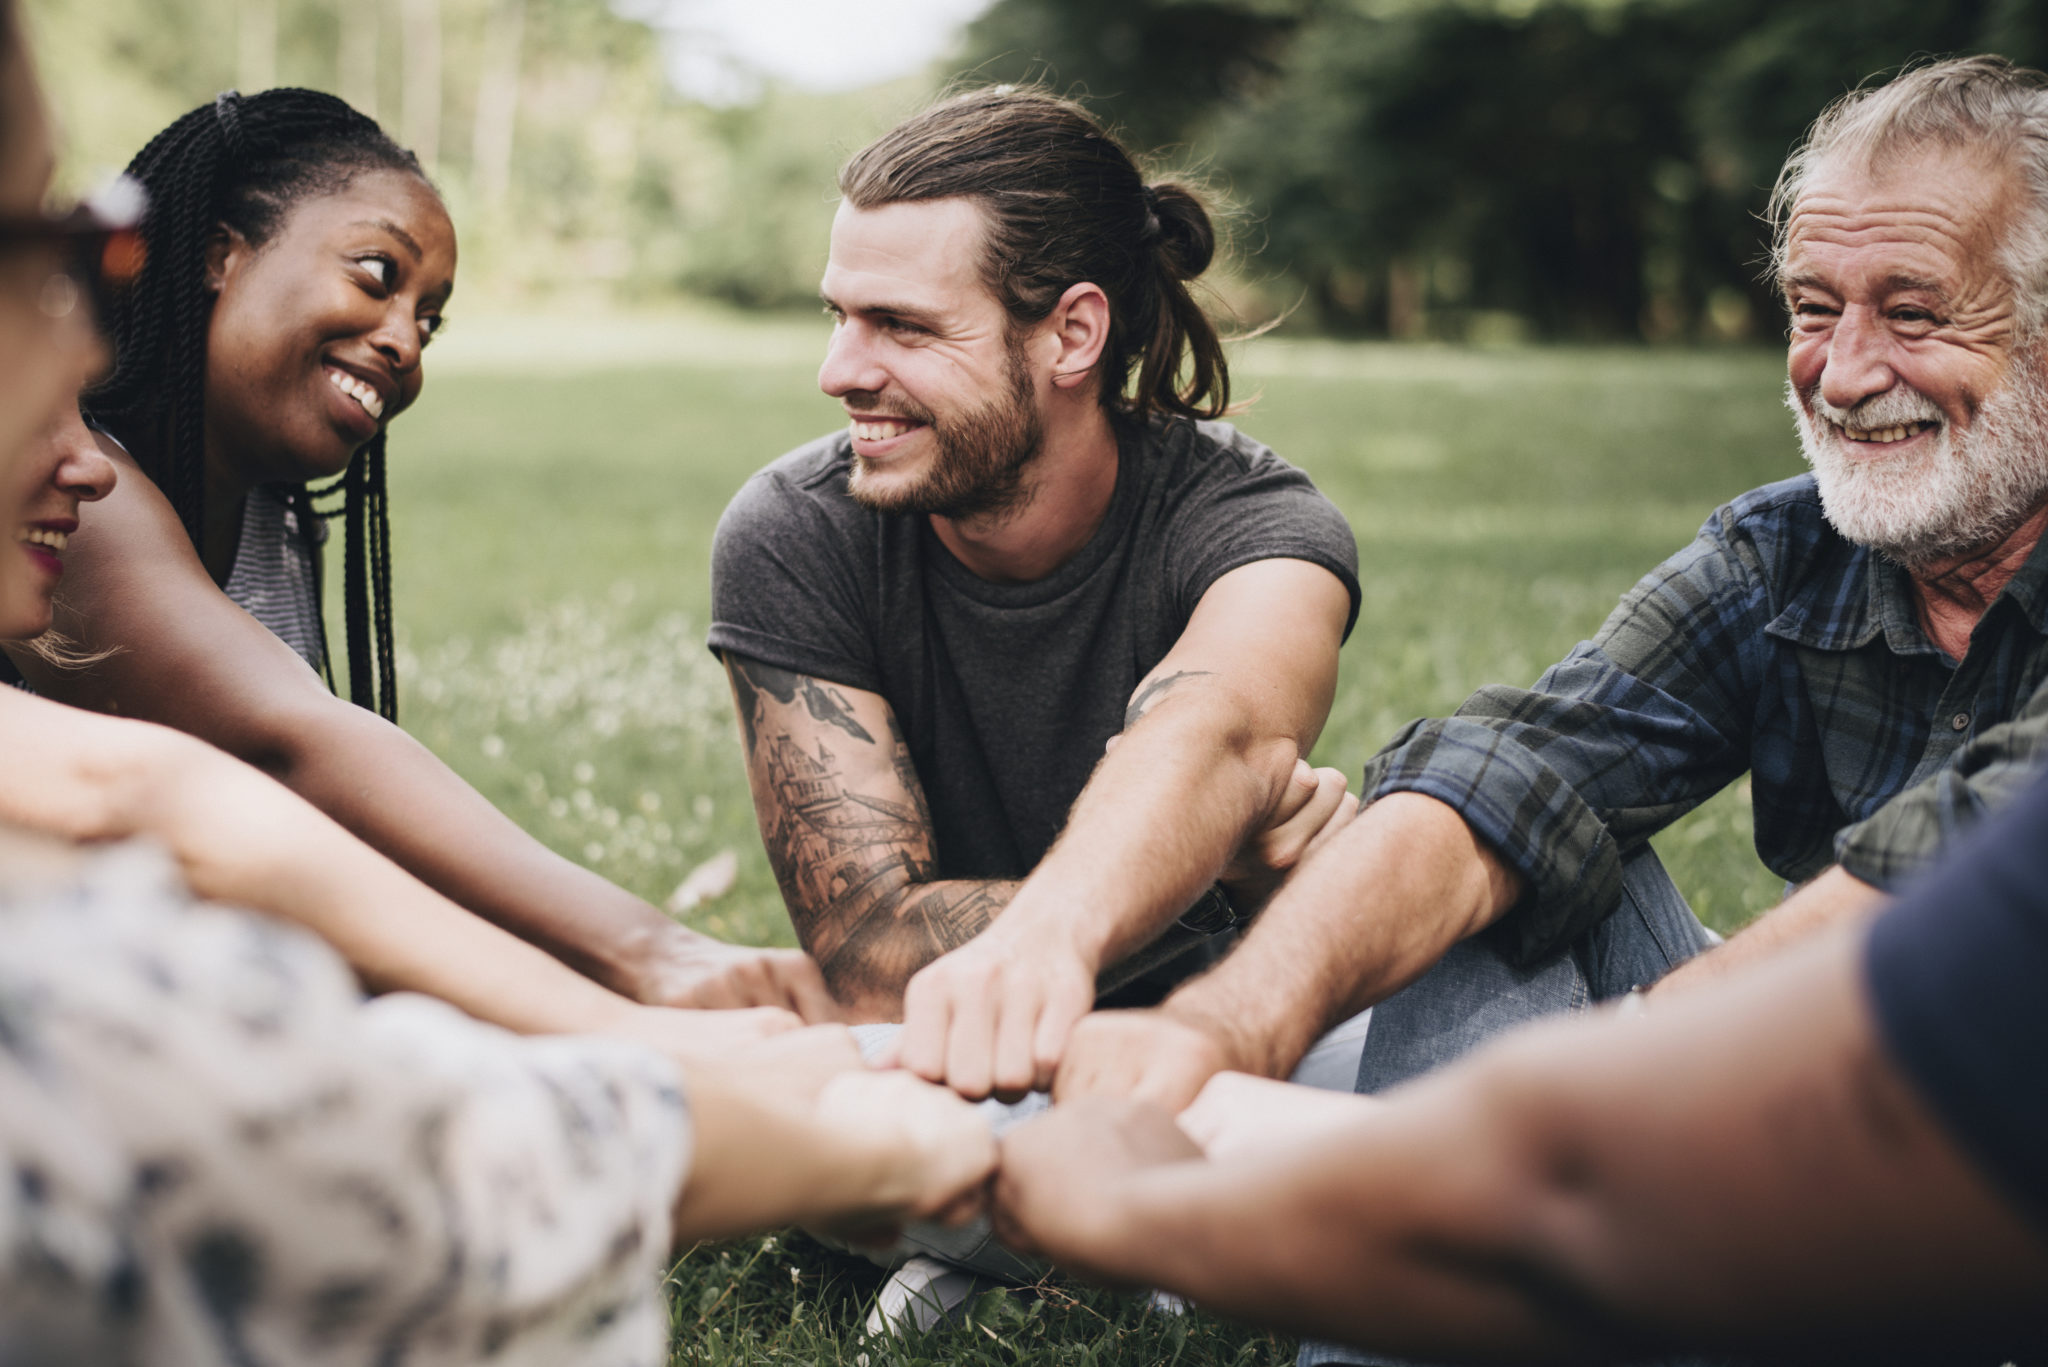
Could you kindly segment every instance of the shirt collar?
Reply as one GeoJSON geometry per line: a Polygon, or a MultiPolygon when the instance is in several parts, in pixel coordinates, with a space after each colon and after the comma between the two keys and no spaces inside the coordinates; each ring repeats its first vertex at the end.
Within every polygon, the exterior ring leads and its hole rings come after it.
{"type": "MultiPolygon", "coordinates": [[[[1830,651],[1856,650],[1882,634],[1894,655],[1944,655],[1920,627],[1909,578],[1903,569],[1865,547],[1846,541],[1830,526],[1824,531],[1840,553],[1826,557],[1827,565],[1798,588],[1766,631],[1793,643],[1830,651]]],[[[2009,600],[2037,632],[2048,636],[2048,536],[2044,536],[1985,616],[2009,600]]]]}

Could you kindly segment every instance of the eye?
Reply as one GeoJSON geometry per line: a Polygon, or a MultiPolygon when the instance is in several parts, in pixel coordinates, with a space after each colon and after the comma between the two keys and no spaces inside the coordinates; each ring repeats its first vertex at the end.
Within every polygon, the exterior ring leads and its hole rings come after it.
{"type": "Polygon", "coordinates": [[[430,344],[446,326],[447,320],[443,315],[422,315],[417,321],[422,348],[430,344]]]}
{"type": "Polygon", "coordinates": [[[389,289],[392,283],[393,271],[392,262],[386,257],[374,255],[357,259],[357,265],[369,275],[380,288],[389,289]]]}

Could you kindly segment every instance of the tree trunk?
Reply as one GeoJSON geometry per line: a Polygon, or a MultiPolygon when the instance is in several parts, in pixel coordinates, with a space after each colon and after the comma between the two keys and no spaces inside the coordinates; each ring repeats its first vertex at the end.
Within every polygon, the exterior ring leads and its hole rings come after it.
{"type": "Polygon", "coordinates": [[[377,117],[378,95],[378,55],[382,6],[379,0],[334,0],[340,31],[338,62],[339,92],[342,98],[358,111],[373,119],[377,117]]]}
{"type": "Polygon", "coordinates": [[[509,187],[519,101],[521,56],[526,0],[498,0],[487,21],[472,143],[472,177],[481,204],[488,210],[502,205],[509,187]]]}
{"type": "Polygon", "coordinates": [[[403,78],[401,122],[402,139],[431,173],[438,163],[442,88],[441,19],[439,0],[401,0],[401,32],[403,47],[403,78]]]}
{"type": "Polygon", "coordinates": [[[278,35],[278,0],[240,0],[238,7],[238,50],[237,81],[240,91],[251,93],[271,88],[276,82],[278,35]]]}

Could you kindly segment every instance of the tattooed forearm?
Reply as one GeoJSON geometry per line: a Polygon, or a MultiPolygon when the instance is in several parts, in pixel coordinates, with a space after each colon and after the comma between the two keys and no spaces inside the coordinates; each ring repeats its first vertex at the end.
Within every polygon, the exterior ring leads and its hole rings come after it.
{"type": "Polygon", "coordinates": [[[976,937],[1008,903],[1018,884],[1006,881],[953,881],[930,885],[903,888],[877,899],[835,953],[817,955],[829,986],[843,1002],[884,1001],[898,1007],[905,984],[925,965],[976,937]]]}
{"type": "Polygon", "coordinates": [[[872,745],[875,738],[853,717],[850,703],[838,689],[807,676],[736,655],[729,658],[731,676],[750,758],[755,750],[765,697],[788,706],[801,697],[811,717],[872,745]]]}
{"type": "Polygon", "coordinates": [[[1124,720],[1124,729],[1128,730],[1177,685],[1190,678],[1210,676],[1211,671],[1180,671],[1152,680],[1143,687],[1132,700],[1127,708],[1124,720]]]}
{"type": "Polygon", "coordinates": [[[870,1010],[897,1009],[904,984],[919,968],[979,934],[1007,904],[1014,883],[938,880],[930,813],[903,731],[893,715],[887,716],[886,756],[848,752],[849,764],[833,751],[843,743],[809,723],[822,723],[870,747],[878,744],[843,693],[825,683],[733,655],[727,661],[747,748],[748,765],[765,845],[801,942],[819,963],[841,1004],[870,1010]],[[894,774],[896,786],[875,781],[883,773],[894,774]],[[866,781],[848,778],[847,771],[870,776],[866,781]]]}

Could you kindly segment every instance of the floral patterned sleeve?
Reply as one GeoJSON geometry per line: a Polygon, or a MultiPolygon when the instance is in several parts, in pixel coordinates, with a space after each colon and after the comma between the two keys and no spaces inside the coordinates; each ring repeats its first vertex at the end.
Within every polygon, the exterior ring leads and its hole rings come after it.
{"type": "Polygon", "coordinates": [[[527,1039],[476,1022],[436,1001],[401,994],[365,1004],[342,961],[315,938],[250,915],[191,903],[160,856],[136,845],[24,874],[11,833],[0,853],[0,1360],[348,1364],[381,1362],[651,1365],[665,1357],[667,1326],[658,1277],[688,1151],[689,1123],[674,1064],[637,1045],[591,1037],[527,1039]]]}

